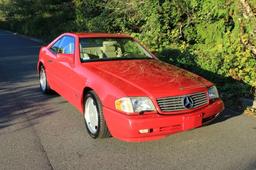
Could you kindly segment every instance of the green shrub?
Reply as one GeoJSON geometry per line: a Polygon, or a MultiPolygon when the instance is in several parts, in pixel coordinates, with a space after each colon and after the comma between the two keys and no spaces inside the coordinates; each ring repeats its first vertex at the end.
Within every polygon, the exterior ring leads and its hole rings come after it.
{"type": "MultiPolygon", "coordinates": [[[[256,86],[256,58],[249,47],[256,46],[256,20],[255,16],[245,17],[243,7],[240,3],[240,0],[207,0],[203,1],[199,0],[153,0],[149,1],[133,0],[122,1],[118,0],[66,0],[62,1],[56,0],[25,1],[14,0],[7,1],[0,7],[0,14],[4,14],[7,28],[31,35],[41,37],[48,40],[63,32],[70,31],[119,32],[128,33],[139,39],[152,50],[157,51],[160,58],[165,61],[185,68],[191,71],[201,75],[217,84],[228,100],[232,96],[253,96],[253,90],[256,86]]],[[[256,0],[247,0],[252,10],[256,11],[256,0]]]]}

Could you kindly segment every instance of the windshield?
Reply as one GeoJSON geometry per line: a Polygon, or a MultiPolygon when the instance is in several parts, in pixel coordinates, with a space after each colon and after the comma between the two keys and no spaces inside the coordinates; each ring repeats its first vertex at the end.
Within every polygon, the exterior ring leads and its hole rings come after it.
{"type": "Polygon", "coordinates": [[[91,61],[107,60],[128,59],[145,59],[152,58],[152,56],[138,43],[132,39],[128,38],[80,38],[80,57],[82,62],[91,61]]]}

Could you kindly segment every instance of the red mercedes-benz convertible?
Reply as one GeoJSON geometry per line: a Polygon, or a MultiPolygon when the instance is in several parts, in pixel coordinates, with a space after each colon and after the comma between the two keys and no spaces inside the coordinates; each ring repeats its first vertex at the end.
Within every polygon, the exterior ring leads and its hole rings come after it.
{"type": "Polygon", "coordinates": [[[38,63],[38,68],[41,92],[48,93],[52,90],[56,91],[79,110],[83,114],[86,128],[91,137],[96,138],[102,138],[112,136],[121,140],[128,141],[143,141],[157,139],[175,133],[199,127],[217,117],[224,110],[224,105],[215,86],[210,82],[203,78],[185,70],[163,62],[159,60],[136,40],[127,35],[121,34],[89,33],[65,33],[58,37],[48,45],[41,48],[38,63]]]}

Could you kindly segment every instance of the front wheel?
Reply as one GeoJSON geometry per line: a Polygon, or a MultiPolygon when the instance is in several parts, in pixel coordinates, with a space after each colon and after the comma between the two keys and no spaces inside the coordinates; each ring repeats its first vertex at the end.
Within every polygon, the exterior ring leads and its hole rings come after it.
{"type": "Polygon", "coordinates": [[[85,96],[84,101],[84,115],[85,125],[88,132],[91,137],[96,139],[97,138],[105,138],[110,136],[110,134],[105,121],[102,108],[102,105],[98,96],[93,91],[89,91],[85,96]]]}

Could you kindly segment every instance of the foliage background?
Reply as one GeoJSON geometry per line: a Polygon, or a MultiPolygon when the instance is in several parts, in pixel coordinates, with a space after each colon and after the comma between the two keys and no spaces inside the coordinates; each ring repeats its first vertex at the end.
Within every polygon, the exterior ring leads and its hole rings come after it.
{"type": "Polygon", "coordinates": [[[128,33],[140,40],[153,51],[156,51],[159,58],[165,61],[185,68],[191,71],[201,75],[217,84],[227,104],[231,103],[234,104],[234,97],[238,97],[242,96],[251,97],[255,96],[256,78],[256,20],[255,16],[256,12],[256,0],[187,0],[128,0],[124,1],[116,0],[0,0],[0,27],[44,39],[46,42],[52,39],[62,32],[72,31],[101,32],[121,32],[128,33]]]}

